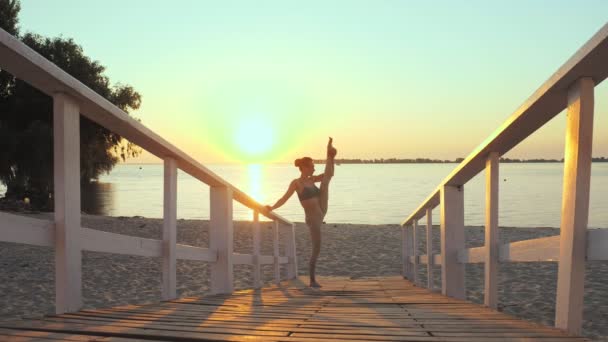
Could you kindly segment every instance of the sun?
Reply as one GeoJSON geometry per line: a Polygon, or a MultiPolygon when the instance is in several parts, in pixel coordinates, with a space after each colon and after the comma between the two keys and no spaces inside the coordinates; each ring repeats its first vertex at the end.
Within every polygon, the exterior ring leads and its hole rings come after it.
{"type": "Polygon", "coordinates": [[[270,124],[267,121],[247,118],[249,119],[242,119],[237,123],[235,133],[235,142],[240,151],[247,157],[261,157],[269,153],[273,147],[275,139],[274,131],[270,124]]]}

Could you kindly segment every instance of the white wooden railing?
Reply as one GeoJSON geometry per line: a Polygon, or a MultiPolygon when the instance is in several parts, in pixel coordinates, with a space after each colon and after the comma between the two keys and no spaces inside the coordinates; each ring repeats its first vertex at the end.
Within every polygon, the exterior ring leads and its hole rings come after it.
{"type": "Polygon", "coordinates": [[[229,293],[233,291],[233,264],[253,264],[253,283],[256,288],[261,286],[261,265],[274,264],[274,280],[278,283],[281,278],[281,265],[287,265],[287,279],[296,278],[297,267],[294,226],[291,222],[272,212],[177,148],[46,59],[0,28],[0,67],[52,97],[54,102],[54,194],[55,210],[54,221],[47,221],[0,212],[0,241],[55,247],[56,313],[78,311],[82,305],[81,263],[83,250],[162,258],[162,300],[176,299],[176,259],[205,261],[211,263],[210,287],[211,293],[229,293]],[[112,233],[81,227],[80,188],[80,137],[79,126],[80,114],[129,140],[164,160],[164,194],[163,211],[164,219],[162,241],[112,233]],[[178,168],[210,186],[210,227],[208,248],[176,244],[177,178],[178,168]],[[253,254],[238,254],[233,252],[233,199],[253,210],[253,254]],[[273,255],[261,255],[260,249],[261,239],[259,213],[274,221],[273,255]],[[285,256],[279,255],[279,229],[284,229],[285,256]]]}
{"type": "Polygon", "coordinates": [[[485,263],[484,305],[497,308],[498,263],[503,262],[526,262],[559,261],[555,326],[573,334],[580,334],[582,324],[585,260],[608,260],[608,230],[587,230],[589,199],[594,101],[594,88],[608,76],[608,24],[603,27],[529,98],[512,116],[459,164],[402,224],[403,248],[403,275],[419,284],[423,282],[417,278],[417,269],[422,264],[426,265],[428,277],[426,283],[429,288],[433,288],[432,265],[441,265],[442,294],[465,300],[465,263],[485,263]],[[567,125],[565,151],[561,228],[560,236],[548,237],[500,245],[498,237],[498,202],[499,158],[565,109],[567,109],[567,125]],[[486,174],[486,205],[485,246],[466,249],[464,230],[464,185],[485,168],[486,174]],[[441,254],[432,254],[432,210],[440,205],[441,254]],[[426,255],[418,255],[418,245],[417,222],[426,216],[426,255]]]}

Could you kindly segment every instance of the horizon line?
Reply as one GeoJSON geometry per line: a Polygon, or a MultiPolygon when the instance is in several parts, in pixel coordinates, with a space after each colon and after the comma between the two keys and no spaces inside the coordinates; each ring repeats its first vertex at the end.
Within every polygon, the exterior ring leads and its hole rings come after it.
{"type": "MultiPolygon", "coordinates": [[[[460,163],[465,159],[461,157],[452,160],[448,159],[414,158],[376,158],[372,159],[350,158],[343,158],[334,160],[338,164],[440,164],[460,163]]],[[[547,159],[543,158],[529,158],[525,159],[515,158],[505,158],[501,157],[499,162],[506,163],[563,163],[564,158],[558,159],[551,158],[547,159]]],[[[209,162],[203,163],[209,165],[230,165],[239,164],[254,165],[258,164],[273,165],[292,164],[292,162],[285,161],[283,162],[230,162],[227,161],[223,162],[209,162]]],[[[120,164],[124,165],[128,164],[133,165],[161,165],[163,164],[162,160],[158,162],[140,162],[120,161],[116,164],[120,164]]],[[[592,157],[592,162],[608,162],[608,157],[600,156],[596,157],[592,157]]],[[[317,159],[313,158],[313,161],[317,163],[324,163],[326,159],[317,159]]]]}

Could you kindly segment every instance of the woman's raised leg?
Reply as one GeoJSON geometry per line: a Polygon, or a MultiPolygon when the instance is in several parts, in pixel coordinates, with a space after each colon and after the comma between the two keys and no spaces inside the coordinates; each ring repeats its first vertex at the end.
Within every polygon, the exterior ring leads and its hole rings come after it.
{"type": "Polygon", "coordinates": [[[329,184],[334,174],[334,162],[337,151],[332,145],[333,139],[329,138],[327,149],[327,154],[325,168],[324,176],[321,182],[320,189],[320,204],[322,212],[326,215],[328,208],[328,202],[329,184]]]}

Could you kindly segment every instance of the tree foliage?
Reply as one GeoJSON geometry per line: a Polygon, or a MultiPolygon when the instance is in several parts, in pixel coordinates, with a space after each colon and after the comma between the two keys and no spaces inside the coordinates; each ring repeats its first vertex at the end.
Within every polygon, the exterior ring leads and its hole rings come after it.
{"type": "Polygon", "coordinates": [[[15,36],[17,36],[19,32],[18,25],[18,14],[21,8],[19,0],[0,0],[0,28],[15,36]]]}
{"type": "MultiPolygon", "coordinates": [[[[53,170],[53,113],[52,98],[4,71],[0,72],[0,93],[0,181],[7,186],[6,198],[20,199],[27,196],[35,207],[49,209],[52,190],[53,170]]],[[[111,85],[110,80],[104,75],[105,67],[84,54],[83,49],[73,39],[44,37],[33,33],[27,33],[19,37],[21,41],[99,94],[126,112],[138,109],[141,103],[141,95],[130,86],[119,84],[111,85]]],[[[117,162],[137,155],[140,151],[138,147],[123,140],[121,136],[81,116],[80,120],[81,182],[85,183],[96,178],[104,172],[109,172],[117,162]]],[[[20,6],[19,1],[11,0],[0,0],[0,27],[14,34],[18,34],[18,14],[20,6]]]]}

